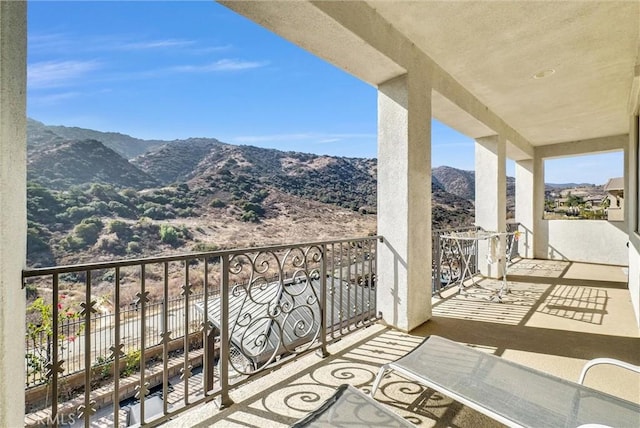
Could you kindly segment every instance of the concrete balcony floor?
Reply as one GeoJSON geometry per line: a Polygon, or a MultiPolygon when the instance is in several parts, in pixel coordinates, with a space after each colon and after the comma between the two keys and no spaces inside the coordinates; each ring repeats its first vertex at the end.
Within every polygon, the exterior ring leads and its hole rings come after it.
{"type": "MultiPolygon", "coordinates": [[[[378,324],[350,335],[328,348],[332,356],[322,359],[313,354],[304,356],[274,372],[231,392],[235,405],[220,411],[213,402],[199,407],[166,424],[170,426],[273,427],[289,425],[324,402],[339,384],[349,383],[368,393],[380,366],[407,353],[427,335],[436,334],[567,379],[576,380],[585,361],[599,357],[612,357],[640,365],[640,335],[633,312],[624,268],[557,261],[519,260],[510,268],[509,284],[511,291],[501,304],[487,300],[490,292],[484,288],[499,288],[500,281],[483,279],[463,297],[450,289],[441,299],[433,299],[433,318],[407,335],[378,324]]],[[[416,425],[428,427],[493,427],[501,424],[438,393],[409,381],[393,373],[384,378],[375,398],[416,425]]],[[[634,374],[620,369],[597,366],[589,372],[586,384],[635,402],[640,402],[640,379],[634,374]]]]}

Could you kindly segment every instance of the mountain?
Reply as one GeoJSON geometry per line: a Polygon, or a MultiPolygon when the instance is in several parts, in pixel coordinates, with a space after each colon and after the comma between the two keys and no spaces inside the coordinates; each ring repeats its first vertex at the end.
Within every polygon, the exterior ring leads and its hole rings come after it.
{"type": "Polygon", "coordinates": [[[580,188],[589,187],[598,187],[594,184],[590,183],[545,183],[545,187],[549,190],[554,189],[580,188]]]}
{"type": "Polygon", "coordinates": [[[147,173],[164,185],[166,185],[177,182],[185,182],[197,175],[196,170],[201,163],[205,161],[212,151],[223,151],[227,145],[215,139],[199,138],[191,138],[184,140],[177,140],[163,145],[157,148],[151,150],[131,160],[131,163],[147,173]]]}
{"type": "Polygon", "coordinates": [[[290,152],[247,146],[238,146],[225,144],[213,139],[192,139],[173,142],[133,159],[132,163],[165,185],[178,182],[187,182],[192,189],[204,188],[224,199],[235,194],[237,198],[250,189],[267,191],[272,188],[296,196],[358,210],[375,211],[376,201],[376,163],[375,159],[346,158],[290,152]]]}
{"type": "MultiPolygon", "coordinates": [[[[28,120],[28,261],[31,266],[75,263],[88,260],[110,260],[116,257],[137,257],[169,252],[202,251],[213,248],[245,247],[312,239],[326,239],[376,234],[376,210],[377,161],[373,159],[336,157],[227,144],[212,138],[194,138],[170,141],[145,141],[125,135],[70,127],[47,126],[37,121],[28,120]]],[[[474,218],[474,172],[442,167],[434,169],[432,188],[433,201],[432,216],[434,229],[471,225],[474,218]]]]}
{"type": "Polygon", "coordinates": [[[31,150],[58,142],[72,140],[94,140],[99,141],[116,152],[127,159],[130,159],[166,143],[166,141],[152,140],[144,140],[132,137],[128,135],[114,132],[104,132],[76,127],[56,126],[50,126],[29,118],[27,121],[27,138],[28,148],[31,150]]]}
{"type": "MultiPolygon", "coordinates": [[[[259,192],[264,195],[273,190],[299,197],[367,213],[376,213],[376,159],[347,158],[226,144],[212,138],[194,138],[170,141],[147,141],[117,133],[108,133],[75,127],[49,126],[30,119],[28,123],[29,159],[29,178],[51,189],[63,189],[71,185],[100,183],[122,188],[138,189],[172,185],[186,184],[196,193],[209,195],[222,201],[248,201],[260,199],[259,192]],[[69,140],[77,137],[96,137],[91,139],[69,140]],[[129,162],[119,156],[129,157],[137,153],[129,162]]],[[[440,167],[433,170],[433,197],[436,227],[455,226],[473,222],[474,173],[449,167],[440,167]]]]}
{"type": "Polygon", "coordinates": [[[150,175],[134,166],[113,150],[96,140],[75,140],[69,141],[56,139],[54,143],[40,146],[40,150],[33,150],[29,153],[27,166],[28,174],[28,180],[38,183],[50,189],[63,190],[75,185],[85,185],[89,183],[97,183],[113,185],[117,187],[139,189],[157,187],[160,183],[150,175]]]}
{"type": "Polygon", "coordinates": [[[447,166],[441,166],[432,169],[432,176],[440,183],[445,191],[468,200],[475,200],[475,175],[474,171],[469,171],[461,170],[447,166]]]}

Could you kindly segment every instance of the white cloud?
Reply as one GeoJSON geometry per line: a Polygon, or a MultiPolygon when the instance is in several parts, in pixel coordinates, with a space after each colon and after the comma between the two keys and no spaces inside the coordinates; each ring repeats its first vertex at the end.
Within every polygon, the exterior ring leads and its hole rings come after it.
{"type": "Polygon", "coordinates": [[[41,34],[29,32],[28,37],[29,49],[32,51],[38,51],[38,50],[47,52],[56,51],[69,48],[70,42],[71,40],[68,35],[61,33],[55,33],[41,34]]]}
{"type": "Polygon", "coordinates": [[[82,94],[79,92],[62,92],[53,94],[30,96],[28,102],[35,105],[52,105],[60,103],[62,101],[80,96],[82,94]]]}
{"type": "Polygon", "coordinates": [[[220,72],[241,71],[243,70],[260,68],[268,65],[268,62],[262,61],[248,61],[233,59],[222,59],[212,63],[200,65],[190,65],[176,66],[169,69],[171,71],[185,73],[197,73],[220,72]]]}
{"type": "Polygon", "coordinates": [[[189,40],[169,39],[164,40],[156,40],[133,42],[123,43],[121,44],[117,43],[113,43],[110,47],[111,49],[120,50],[139,50],[156,49],[173,48],[189,46],[195,44],[195,41],[189,40]]]}
{"type": "Polygon", "coordinates": [[[291,134],[279,134],[265,135],[243,136],[239,136],[232,138],[232,141],[239,143],[250,144],[274,142],[301,141],[305,141],[322,144],[333,143],[346,140],[361,139],[376,139],[376,134],[358,133],[337,133],[333,134],[319,133],[293,133],[291,134]]]}
{"type": "Polygon", "coordinates": [[[231,50],[234,47],[230,44],[226,44],[228,45],[211,46],[193,49],[193,52],[197,54],[206,54],[219,52],[231,50]]]}
{"type": "Polygon", "coordinates": [[[28,66],[28,84],[31,89],[42,88],[47,88],[65,86],[69,86],[90,73],[100,68],[100,63],[92,60],[88,61],[70,60],[65,61],[49,61],[33,63],[28,66]]]}
{"type": "Polygon", "coordinates": [[[43,33],[39,34],[28,34],[29,50],[48,53],[57,52],[65,53],[72,52],[98,52],[121,51],[133,51],[175,49],[181,48],[181,52],[188,52],[192,50],[197,54],[203,49],[215,50],[223,50],[228,49],[230,45],[208,47],[204,48],[196,47],[198,41],[187,39],[149,39],[134,35],[109,35],[103,36],[97,35],[80,37],[64,33],[43,33]]]}

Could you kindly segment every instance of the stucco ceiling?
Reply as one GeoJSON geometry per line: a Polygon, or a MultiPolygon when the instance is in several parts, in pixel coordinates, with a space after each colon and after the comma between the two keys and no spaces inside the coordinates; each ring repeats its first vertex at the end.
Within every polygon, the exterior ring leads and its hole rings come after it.
{"type": "Polygon", "coordinates": [[[640,36],[640,1],[615,2],[409,2],[369,1],[370,5],[389,23],[408,38],[493,111],[534,145],[580,140],[629,132],[627,104],[637,62],[640,36]],[[555,70],[550,76],[538,80],[532,76],[546,70],[555,70]]]}
{"type": "Polygon", "coordinates": [[[222,3],[352,74],[374,85],[404,73],[406,66],[401,66],[403,54],[417,47],[464,89],[466,98],[477,100],[474,115],[437,92],[432,99],[432,115],[446,124],[473,138],[494,134],[490,123],[478,121],[478,107],[486,109],[517,137],[537,146],[626,134],[629,126],[628,102],[635,76],[640,75],[640,1],[604,2],[582,1],[557,1],[543,2],[523,1],[501,2],[479,1],[464,2],[408,1],[326,2],[320,1],[268,1],[244,2],[221,0],[222,3]],[[553,70],[552,74],[543,78],[533,78],[537,74],[553,70]]]}

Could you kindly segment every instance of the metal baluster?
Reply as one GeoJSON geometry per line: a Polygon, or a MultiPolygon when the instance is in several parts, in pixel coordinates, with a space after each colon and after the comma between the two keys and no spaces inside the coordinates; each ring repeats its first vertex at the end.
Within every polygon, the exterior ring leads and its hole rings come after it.
{"type": "Polygon", "coordinates": [[[92,330],[91,325],[92,318],[91,315],[96,312],[94,306],[96,302],[91,300],[91,270],[85,272],[86,277],[85,292],[85,301],[81,313],[85,318],[85,361],[84,366],[85,374],[84,397],[84,404],[79,409],[84,419],[84,424],[85,428],[89,428],[91,415],[95,413],[93,406],[95,402],[91,400],[90,394],[91,392],[91,334],[92,330]]]}
{"type": "Polygon", "coordinates": [[[148,293],[146,290],[146,265],[141,263],[140,280],[140,291],[138,294],[138,302],[140,305],[140,358],[140,382],[136,389],[138,389],[138,397],[140,401],[140,417],[141,425],[145,424],[145,398],[148,392],[147,385],[145,381],[145,369],[146,363],[145,359],[146,347],[146,342],[145,338],[146,334],[146,304],[148,300],[148,293]]]}
{"type": "MultiPolygon", "coordinates": [[[[369,259],[369,272],[371,272],[371,276],[369,278],[369,319],[376,319],[376,310],[378,306],[377,299],[378,291],[377,278],[376,276],[378,272],[377,270],[378,256],[378,240],[373,239],[368,243],[373,249],[373,253],[369,259]],[[373,293],[373,298],[370,297],[373,293]],[[370,314],[373,313],[373,316],[370,314]]],[[[380,238],[380,242],[382,242],[382,238],[380,238]]]]}
{"type": "Polygon", "coordinates": [[[191,293],[191,285],[189,282],[189,260],[185,260],[185,282],[182,293],[184,297],[184,361],[184,365],[182,369],[182,377],[184,381],[184,402],[187,407],[189,400],[188,401],[189,390],[189,380],[191,373],[191,368],[189,364],[189,310],[189,296],[191,293]]]}
{"type": "Polygon", "coordinates": [[[331,298],[330,302],[331,312],[330,324],[331,336],[333,340],[335,337],[335,311],[336,297],[335,274],[335,245],[333,242],[331,245],[331,270],[330,268],[331,276],[331,298]]]}
{"type": "Polygon", "coordinates": [[[324,358],[330,355],[326,348],[327,348],[327,331],[326,327],[327,321],[327,312],[326,308],[327,302],[327,283],[326,279],[327,275],[326,264],[326,245],[322,245],[321,250],[321,270],[320,289],[321,293],[319,305],[320,313],[320,325],[321,347],[318,351],[318,356],[324,358]]]}
{"type": "Polygon", "coordinates": [[[372,260],[375,256],[371,248],[374,240],[368,239],[367,242],[367,251],[369,255],[369,275],[367,278],[367,285],[369,286],[367,292],[367,311],[366,320],[371,322],[371,290],[373,287],[373,282],[374,278],[373,277],[374,273],[373,272],[373,264],[372,260]]]}
{"type": "Polygon", "coordinates": [[[220,307],[220,333],[221,337],[220,344],[220,368],[221,400],[220,407],[225,408],[233,404],[233,402],[229,395],[229,357],[230,353],[229,348],[230,344],[229,331],[229,306],[230,300],[229,291],[229,268],[230,262],[228,253],[222,256],[221,288],[222,287],[220,307]]]}
{"type": "Polygon", "coordinates": [[[343,275],[343,243],[340,243],[339,274],[339,303],[340,301],[339,310],[339,317],[340,331],[340,335],[342,335],[344,330],[344,311],[343,296],[344,292],[343,275]]]}
{"type": "Polygon", "coordinates": [[[361,273],[359,282],[360,290],[360,296],[361,306],[358,310],[358,318],[361,325],[364,325],[365,304],[365,300],[364,293],[366,280],[365,259],[365,241],[360,241],[359,246],[360,244],[361,262],[361,273]]]}
{"type": "Polygon", "coordinates": [[[204,395],[205,395],[214,388],[214,345],[215,341],[214,330],[209,320],[209,308],[208,304],[209,286],[208,278],[209,272],[208,258],[204,257],[204,281],[203,285],[204,291],[203,301],[204,313],[204,320],[202,324],[203,340],[203,361],[204,395]]]}
{"type": "Polygon", "coordinates": [[[433,288],[432,293],[438,293],[439,296],[442,288],[442,255],[441,246],[440,233],[435,233],[431,235],[433,240],[432,244],[432,248],[436,250],[432,255],[436,262],[431,265],[435,265],[435,269],[433,273],[433,288]]]}
{"type": "Polygon", "coordinates": [[[352,278],[351,270],[352,268],[351,247],[351,243],[347,241],[347,256],[348,268],[347,286],[346,284],[347,290],[347,296],[346,319],[346,329],[348,333],[351,329],[351,324],[352,320],[351,313],[351,300],[352,278]]]}
{"type": "Polygon", "coordinates": [[[169,344],[171,340],[171,332],[168,328],[169,295],[169,289],[168,270],[169,266],[168,262],[163,262],[163,302],[164,302],[162,315],[163,325],[162,337],[163,353],[163,413],[165,416],[168,412],[168,392],[169,379],[168,362],[169,344]]]}
{"type": "Polygon", "coordinates": [[[51,413],[52,421],[52,425],[54,428],[58,426],[58,374],[63,372],[62,365],[63,361],[58,361],[59,356],[58,353],[59,328],[58,324],[59,282],[58,274],[57,273],[53,275],[52,305],[53,307],[52,326],[52,357],[46,366],[47,367],[46,378],[52,378],[52,409],[51,413]]]}
{"type": "Polygon", "coordinates": [[[119,398],[120,358],[123,352],[122,350],[123,346],[121,343],[120,330],[120,268],[116,266],[115,271],[114,309],[115,307],[114,326],[114,340],[112,348],[111,346],[112,357],[114,361],[113,366],[114,389],[113,402],[113,418],[114,428],[119,428],[119,412],[120,408],[119,403],[119,398]]]}

